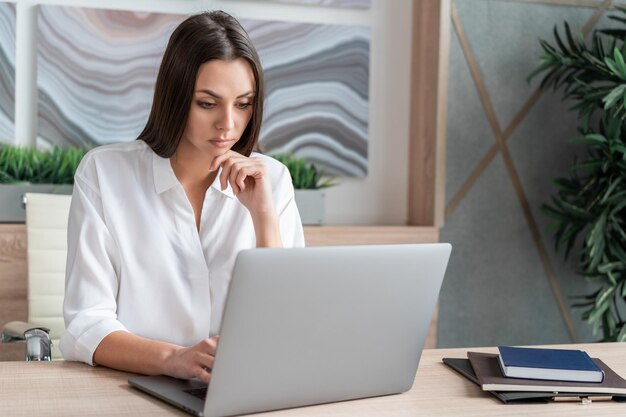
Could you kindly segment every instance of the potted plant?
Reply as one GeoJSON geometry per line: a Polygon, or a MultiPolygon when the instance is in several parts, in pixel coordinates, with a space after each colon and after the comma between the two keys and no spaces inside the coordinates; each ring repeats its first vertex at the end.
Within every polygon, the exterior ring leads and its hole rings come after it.
{"type": "Polygon", "coordinates": [[[561,37],[555,27],[555,47],[541,39],[542,53],[539,66],[528,78],[544,73],[540,88],[564,89],[564,98],[572,100],[576,104],[571,108],[578,111],[580,135],[571,141],[585,145],[586,159],[573,165],[568,177],[555,180],[559,192],[542,208],[553,220],[552,226],[557,250],[563,250],[566,258],[572,248],[577,248],[577,268],[580,274],[596,285],[596,289],[574,306],[585,307],[583,318],[593,325],[594,331],[602,329],[603,341],[626,341],[626,317],[622,316],[626,296],[626,65],[624,59],[626,28],[625,9],[619,7],[621,14],[610,18],[622,27],[594,31],[589,47],[580,35],[573,34],[568,24],[564,24],[565,40],[561,37]]]}
{"type": "Polygon", "coordinates": [[[74,148],[61,149],[56,147],[46,151],[39,150],[29,147],[19,147],[8,145],[0,145],[0,222],[24,222],[25,215],[22,203],[22,196],[27,192],[53,193],[60,194],[71,194],[75,170],[86,151],[82,149],[74,148]]]}
{"type": "Polygon", "coordinates": [[[282,154],[272,156],[285,165],[288,169],[290,173],[295,191],[295,197],[298,208],[303,224],[308,225],[318,225],[323,223],[325,210],[325,189],[332,186],[336,185],[333,178],[325,177],[323,171],[317,169],[315,165],[302,158],[298,158],[292,155],[282,154]]]}

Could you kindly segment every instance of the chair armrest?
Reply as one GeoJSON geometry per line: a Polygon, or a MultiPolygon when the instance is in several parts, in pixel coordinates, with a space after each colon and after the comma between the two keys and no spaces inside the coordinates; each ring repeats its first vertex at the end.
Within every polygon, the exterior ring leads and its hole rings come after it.
{"type": "Polygon", "coordinates": [[[49,336],[49,329],[44,327],[38,326],[26,322],[15,321],[5,324],[0,337],[0,342],[5,343],[9,343],[21,341],[25,341],[26,345],[26,361],[51,361],[51,355],[52,343],[49,336]]]}
{"type": "Polygon", "coordinates": [[[35,329],[39,329],[49,333],[50,329],[30,323],[18,321],[12,321],[4,325],[0,338],[0,343],[9,343],[18,341],[22,341],[26,340],[25,333],[31,330],[35,329]]]}

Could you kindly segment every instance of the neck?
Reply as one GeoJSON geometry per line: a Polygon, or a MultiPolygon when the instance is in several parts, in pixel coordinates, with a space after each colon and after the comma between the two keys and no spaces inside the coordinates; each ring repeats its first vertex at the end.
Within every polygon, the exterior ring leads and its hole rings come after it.
{"type": "Polygon", "coordinates": [[[170,163],[176,176],[183,185],[191,183],[206,183],[208,187],[215,178],[217,171],[213,172],[209,171],[210,165],[214,158],[214,155],[207,155],[194,149],[190,149],[181,143],[181,144],[170,159],[170,163]]]}

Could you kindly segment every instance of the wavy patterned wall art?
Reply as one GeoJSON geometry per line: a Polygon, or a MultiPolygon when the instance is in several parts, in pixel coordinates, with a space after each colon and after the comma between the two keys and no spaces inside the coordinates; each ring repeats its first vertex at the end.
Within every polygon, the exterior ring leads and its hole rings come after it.
{"type": "MultiPolygon", "coordinates": [[[[154,82],[163,51],[172,30],[185,17],[181,15],[130,12],[83,8],[42,5],[39,18],[40,33],[38,70],[39,104],[39,137],[52,144],[69,144],[89,146],[135,139],[145,124],[151,104],[154,82]]],[[[364,176],[367,172],[369,53],[370,30],[362,27],[257,21],[241,21],[257,47],[264,66],[267,84],[265,121],[261,136],[261,145],[267,153],[291,151],[315,161],[330,175],[364,176]]]]}
{"type": "Polygon", "coordinates": [[[138,13],[96,9],[41,5],[39,18],[38,77],[39,101],[39,136],[47,142],[63,146],[68,144],[90,147],[100,144],[134,140],[143,128],[150,110],[154,83],[163,52],[170,34],[184,16],[148,13],[138,13]]]}
{"type": "Polygon", "coordinates": [[[339,7],[354,8],[369,8],[371,5],[371,0],[272,0],[276,2],[295,4],[308,5],[323,6],[339,7]]]}
{"type": "Polygon", "coordinates": [[[15,134],[14,123],[15,97],[15,50],[16,46],[15,29],[16,17],[15,4],[11,3],[0,3],[0,143],[13,143],[15,134]]]}
{"type": "Polygon", "coordinates": [[[346,176],[365,176],[367,172],[368,118],[369,88],[369,54],[370,34],[368,28],[360,27],[275,22],[243,21],[261,56],[267,85],[267,98],[264,122],[261,135],[261,144],[270,152],[291,152],[304,157],[314,162],[328,173],[346,176]]]}

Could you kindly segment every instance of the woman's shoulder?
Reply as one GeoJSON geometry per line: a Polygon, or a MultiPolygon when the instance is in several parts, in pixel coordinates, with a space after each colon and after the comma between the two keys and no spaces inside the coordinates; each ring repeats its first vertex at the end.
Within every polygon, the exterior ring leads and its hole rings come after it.
{"type": "Polygon", "coordinates": [[[104,162],[110,162],[121,163],[125,161],[132,162],[136,162],[137,158],[140,158],[146,154],[150,149],[144,141],[138,140],[127,142],[125,142],[103,145],[96,147],[87,152],[81,163],[90,164],[98,164],[104,162]]]}
{"type": "Polygon", "coordinates": [[[148,162],[152,160],[148,158],[151,154],[151,150],[145,142],[140,140],[103,145],[96,147],[87,152],[83,158],[77,170],[77,175],[85,177],[90,177],[102,170],[114,169],[119,172],[128,169],[136,169],[137,166],[141,166],[143,161],[148,162]]]}
{"type": "Polygon", "coordinates": [[[88,151],[84,158],[85,159],[93,159],[97,160],[111,158],[132,157],[146,150],[148,146],[144,141],[140,140],[132,140],[134,141],[116,143],[103,145],[98,146],[88,151]]]}

